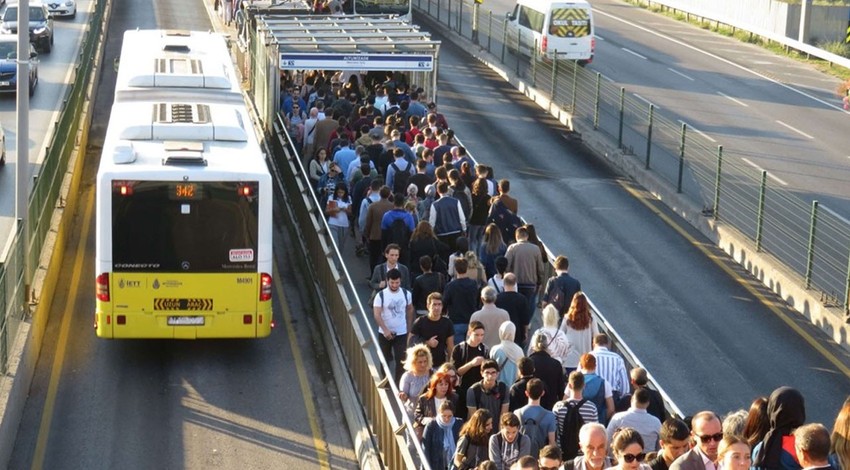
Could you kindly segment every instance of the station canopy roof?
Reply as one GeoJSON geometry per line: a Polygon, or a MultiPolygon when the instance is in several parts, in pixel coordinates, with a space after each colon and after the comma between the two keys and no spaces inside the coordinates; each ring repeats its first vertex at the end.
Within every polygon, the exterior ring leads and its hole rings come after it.
{"type": "Polygon", "coordinates": [[[258,15],[258,30],[267,34],[273,44],[277,45],[280,53],[295,52],[353,53],[366,54],[372,53],[437,54],[441,42],[432,39],[429,33],[420,31],[417,26],[394,17],[356,16],[338,16],[258,15]]]}

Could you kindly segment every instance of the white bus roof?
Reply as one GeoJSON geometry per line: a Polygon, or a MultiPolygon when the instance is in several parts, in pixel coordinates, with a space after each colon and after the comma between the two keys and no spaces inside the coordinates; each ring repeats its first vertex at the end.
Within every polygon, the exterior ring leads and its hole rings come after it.
{"type": "Polygon", "coordinates": [[[125,32],[116,83],[116,100],[123,98],[122,93],[145,88],[165,88],[195,90],[211,90],[219,94],[226,91],[241,95],[240,86],[229,54],[221,54],[227,50],[225,37],[221,34],[210,32],[194,32],[159,30],[130,30],[125,32]]]}
{"type": "Polygon", "coordinates": [[[211,104],[145,101],[141,102],[116,102],[113,107],[100,164],[99,175],[110,179],[173,180],[187,176],[194,181],[227,180],[269,177],[267,164],[242,104],[211,104]]]}

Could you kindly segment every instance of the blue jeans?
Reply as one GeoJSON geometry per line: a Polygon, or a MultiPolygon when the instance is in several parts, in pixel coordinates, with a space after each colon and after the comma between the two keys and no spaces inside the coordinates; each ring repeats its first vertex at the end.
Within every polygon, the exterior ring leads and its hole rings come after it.
{"type": "MultiPolygon", "coordinates": [[[[461,342],[465,341],[469,325],[466,323],[464,324],[458,323],[453,324],[454,330],[454,344],[457,345],[461,342]]],[[[451,355],[451,350],[447,352],[451,355]]]]}

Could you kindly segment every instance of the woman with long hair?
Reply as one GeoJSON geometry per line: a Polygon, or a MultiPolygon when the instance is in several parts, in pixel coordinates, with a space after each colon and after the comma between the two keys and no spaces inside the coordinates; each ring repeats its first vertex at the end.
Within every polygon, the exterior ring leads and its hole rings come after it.
{"type": "Polygon", "coordinates": [[[324,147],[318,150],[310,161],[308,168],[308,174],[310,179],[313,183],[314,187],[318,184],[321,177],[327,173],[329,169],[328,152],[324,147]]]}
{"type": "Polygon", "coordinates": [[[333,194],[328,197],[325,213],[328,219],[328,224],[332,232],[333,237],[340,252],[343,253],[350,223],[349,218],[351,214],[351,206],[352,202],[348,192],[348,186],[344,183],[340,182],[336,186],[333,194]]]}
{"type": "Polygon", "coordinates": [[[430,350],[425,344],[417,344],[407,349],[404,364],[405,371],[401,376],[399,384],[399,397],[407,410],[412,419],[414,415],[414,410],[418,398],[429,384],[432,366],[432,358],[430,350]]]}
{"type": "Polygon", "coordinates": [[[454,403],[450,401],[442,401],[437,410],[437,416],[425,426],[423,434],[423,449],[429,465],[432,470],[447,470],[453,459],[456,448],[456,444],[459,440],[461,427],[463,423],[461,419],[454,417],[454,403]]]}
{"type": "Polygon", "coordinates": [[[772,392],[768,400],[767,411],[770,421],[769,429],[762,441],[753,448],[753,458],[752,467],[756,469],[763,469],[800,470],[801,467],[793,453],[788,451],[795,448],[794,430],[805,423],[805,411],[804,398],[798,390],[788,387],[780,387],[772,392]]]}
{"type": "Polygon", "coordinates": [[[483,238],[478,251],[479,259],[485,268],[487,279],[491,278],[498,273],[495,264],[496,259],[506,254],[507,247],[503,240],[501,231],[495,223],[490,223],[484,230],[483,238]]]}
{"type": "Polygon", "coordinates": [[[474,251],[467,251],[464,256],[468,263],[467,276],[477,282],[479,289],[483,287],[487,282],[486,271],[476,255],[474,251]]]}
{"type": "Polygon", "coordinates": [[[848,396],[837,416],[835,422],[831,436],[830,461],[833,467],[842,470],[850,470],[850,396],[848,396]]]}
{"type": "Polygon", "coordinates": [[[649,470],[650,468],[647,464],[643,463],[646,457],[644,450],[644,442],[642,437],[636,429],[629,427],[619,429],[614,433],[611,444],[611,449],[617,464],[609,469],[620,470],[649,470]]]}
{"type": "Polygon", "coordinates": [[[567,375],[577,369],[581,355],[592,351],[592,340],[599,332],[598,326],[591,314],[587,298],[583,292],[579,291],[573,297],[568,311],[564,316],[560,329],[566,336],[569,347],[564,363],[567,375]]]}
{"type": "Polygon", "coordinates": [[[743,435],[751,449],[763,439],[769,428],[769,418],[767,414],[767,397],[760,396],[753,400],[749,409],[747,419],[744,428],[743,435]]]}
{"type": "Polygon", "coordinates": [[[427,256],[432,258],[432,271],[446,273],[446,266],[442,259],[442,255],[449,250],[448,246],[437,238],[430,223],[426,220],[422,220],[417,225],[410,238],[409,247],[411,266],[408,266],[411,274],[411,279],[415,279],[422,271],[419,265],[419,259],[423,256],[427,256]]]}
{"type": "Polygon", "coordinates": [[[560,362],[564,368],[570,347],[566,334],[559,329],[559,314],[555,305],[549,304],[542,310],[542,317],[543,323],[541,327],[535,331],[531,338],[528,354],[532,354],[532,347],[536,342],[536,337],[540,335],[544,335],[548,338],[546,349],[549,355],[560,362]]]}
{"type": "Polygon", "coordinates": [[[717,467],[718,470],[748,470],[751,463],[751,449],[745,438],[741,436],[726,433],[718,448],[717,467]]]}
{"type": "Polygon", "coordinates": [[[491,413],[485,409],[478,409],[472,415],[466,423],[461,427],[460,435],[453,458],[454,465],[458,468],[474,468],[482,462],[489,459],[489,439],[494,425],[491,413]]]}
{"type": "Polygon", "coordinates": [[[512,321],[504,321],[499,328],[499,337],[501,341],[490,350],[490,358],[496,361],[500,367],[499,381],[503,382],[509,389],[518,378],[518,361],[525,356],[521,347],[515,343],[516,327],[512,321]]]}
{"type": "Polygon", "coordinates": [[[417,435],[421,438],[423,429],[438,415],[438,411],[442,403],[448,401],[454,404],[455,408],[458,403],[458,395],[453,391],[454,387],[453,380],[447,372],[436,372],[431,378],[427,388],[417,399],[413,417],[413,422],[417,435]]]}
{"type": "Polygon", "coordinates": [[[470,242],[470,249],[480,253],[480,249],[482,242],[482,238],[484,234],[486,221],[489,213],[490,205],[490,196],[488,192],[488,181],[484,178],[480,176],[471,183],[471,213],[468,224],[468,231],[470,242]]]}

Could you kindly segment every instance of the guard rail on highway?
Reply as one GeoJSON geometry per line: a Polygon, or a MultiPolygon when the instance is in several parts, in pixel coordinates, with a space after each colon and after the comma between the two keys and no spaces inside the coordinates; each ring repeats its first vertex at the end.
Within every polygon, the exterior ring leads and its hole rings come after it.
{"type": "Polygon", "coordinates": [[[839,309],[850,318],[850,221],[816,201],[810,204],[772,180],[773,175],[746,165],[741,158],[728,158],[741,152],[718,144],[714,139],[673,116],[666,116],[652,105],[597,72],[578,66],[574,61],[549,61],[520,57],[510,52],[508,45],[524,41],[521,31],[510,31],[503,12],[489,11],[469,0],[413,0],[416,14],[426,15],[450,32],[474,42],[504,69],[513,71],[554,107],[568,110],[570,125],[581,123],[612,138],[627,156],[655,173],[678,192],[701,205],[704,215],[723,222],[754,242],[757,251],[768,253],[799,276],[799,284],[806,289],[815,289],[825,307],[839,309]]]}
{"type": "Polygon", "coordinates": [[[60,193],[72,151],[80,144],[78,133],[81,128],[81,118],[86,98],[86,92],[92,77],[94,62],[92,58],[102,32],[107,0],[96,0],[84,34],[72,77],[72,84],[63,100],[58,118],[53,127],[37,173],[34,186],[28,197],[26,228],[19,227],[4,251],[5,256],[0,267],[0,346],[0,374],[7,371],[9,358],[8,353],[18,331],[18,327],[29,313],[29,301],[26,290],[32,283],[45,241],[49,235],[54,210],[65,203],[60,200],[60,193]]]}

